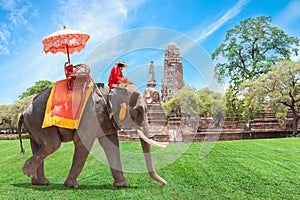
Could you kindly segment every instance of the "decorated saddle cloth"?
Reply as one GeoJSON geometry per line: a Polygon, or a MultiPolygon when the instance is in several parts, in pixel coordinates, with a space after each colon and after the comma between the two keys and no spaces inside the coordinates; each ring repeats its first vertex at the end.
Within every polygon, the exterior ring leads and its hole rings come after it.
{"type": "Polygon", "coordinates": [[[68,89],[67,82],[67,78],[56,82],[51,91],[50,95],[48,99],[45,113],[42,127],[44,128],[52,126],[57,126],[57,127],[73,129],[77,129],[79,125],[81,117],[88,99],[92,91],[92,81],[88,86],[84,87],[74,88],[71,90],[68,89]]]}

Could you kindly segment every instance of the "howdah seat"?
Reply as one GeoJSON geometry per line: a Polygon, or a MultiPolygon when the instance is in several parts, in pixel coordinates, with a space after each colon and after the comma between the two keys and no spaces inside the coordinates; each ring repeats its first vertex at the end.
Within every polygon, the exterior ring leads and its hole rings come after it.
{"type": "Polygon", "coordinates": [[[83,64],[78,64],[74,66],[71,64],[67,62],[66,61],[64,68],[65,66],[65,73],[69,90],[71,90],[75,87],[82,87],[86,86],[90,83],[91,79],[90,74],[90,69],[87,65],[83,64]]]}

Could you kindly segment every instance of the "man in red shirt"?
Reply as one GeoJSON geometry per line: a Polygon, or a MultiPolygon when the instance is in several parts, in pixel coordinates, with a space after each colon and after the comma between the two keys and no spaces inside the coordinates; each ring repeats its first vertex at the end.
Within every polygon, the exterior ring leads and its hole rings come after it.
{"type": "Polygon", "coordinates": [[[123,74],[122,72],[123,68],[127,68],[128,66],[122,61],[120,61],[116,63],[115,67],[113,67],[110,73],[109,79],[108,80],[108,84],[110,88],[111,89],[116,86],[117,86],[121,83],[124,78],[123,74]]]}
{"type": "MultiPolygon", "coordinates": [[[[123,68],[127,68],[128,66],[122,61],[120,61],[116,63],[115,67],[113,67],[110,73],[109,79],[108,80],[108,84],[111,91],[114,87],[118,87],[120,83],[124,82],[125,79],[122,72],[123,68]]],[[[120,105],[120,117],[119,115],[120,120],[123,120],[126,114],[126,104],[124,103],[120,105]]],[[[108,106],[109,113],[109,117],[112,118],[113,114],[114,114],[112,110],[111,93],[112,91],[109,92],[108,98],[109,108],[108,106]]]]}

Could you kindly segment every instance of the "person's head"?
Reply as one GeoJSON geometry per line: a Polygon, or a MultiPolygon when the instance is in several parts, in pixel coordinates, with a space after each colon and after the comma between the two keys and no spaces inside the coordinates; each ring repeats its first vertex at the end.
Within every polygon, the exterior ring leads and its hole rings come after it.
{"type": "Polygon", "coordinates": [[[125,64],[125,62],[124,61],[120,61],[116,63],[117,66],[121,68],[121,69],[129,67],[125,64]]]}

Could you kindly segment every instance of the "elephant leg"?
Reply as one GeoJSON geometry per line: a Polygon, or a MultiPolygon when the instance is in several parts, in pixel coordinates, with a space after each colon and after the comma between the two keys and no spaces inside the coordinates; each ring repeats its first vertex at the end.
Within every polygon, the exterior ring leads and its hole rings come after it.
{"type": "Polygon", "coordinates": [[[75,146],[75,147],[72,164],[71,169],[67,178],[64,184],[67,187],[74,188],[78,188],[81,186],[76,182],[77,178],[81,172],[83,168],[90,150],[92,146],[94,140],[91,139],[90,143],[88,144],[87,145],[88,142],[83,143],[77,133],[75,133],[73,141],[75,146]]]}
{"type": "MultiPolygon", "coordinates": [[[[31,183],[34,185],[48,185],[50,184],[49,180],[45,177],[44,172],[44,161],[43,159],[37,169],[37,176],[36,178],[32,178],[31,183]]],[[[38,151],[40,147],[39,146],[34,139],[30,138],[30,142],[32,151],[33,154],[38,151]]]]}
{"type": "Polygon", "coordinates": [[[38,175],[42,175],[43,173],[43,162],[46,157],[51,154],[59,148],[61,144],[61,141],[59,136],[57,132],[50,131],[48,132],[42,132],[40,133],[43,137],[38,138],[40,139],[38,143],[39,148],[37,147],[33,144],[35,149],[32,151],[35,151],[32,157],[29,158],[25,163],[22,169],[23,173],[28,176],[35,180],[38,179],[38,175]]]}
{"type": "Polygon", "coordinates": [[[125,179],[123,175],[120,158],[119,142],[117,134],[113,134],[111,135],[105,136],[98,138],[98,140],[100,144],[103,148],[105,152],[112,174],[114,181],[113,185],[116,187],[130,187],[130,185],[125,179]]]}

